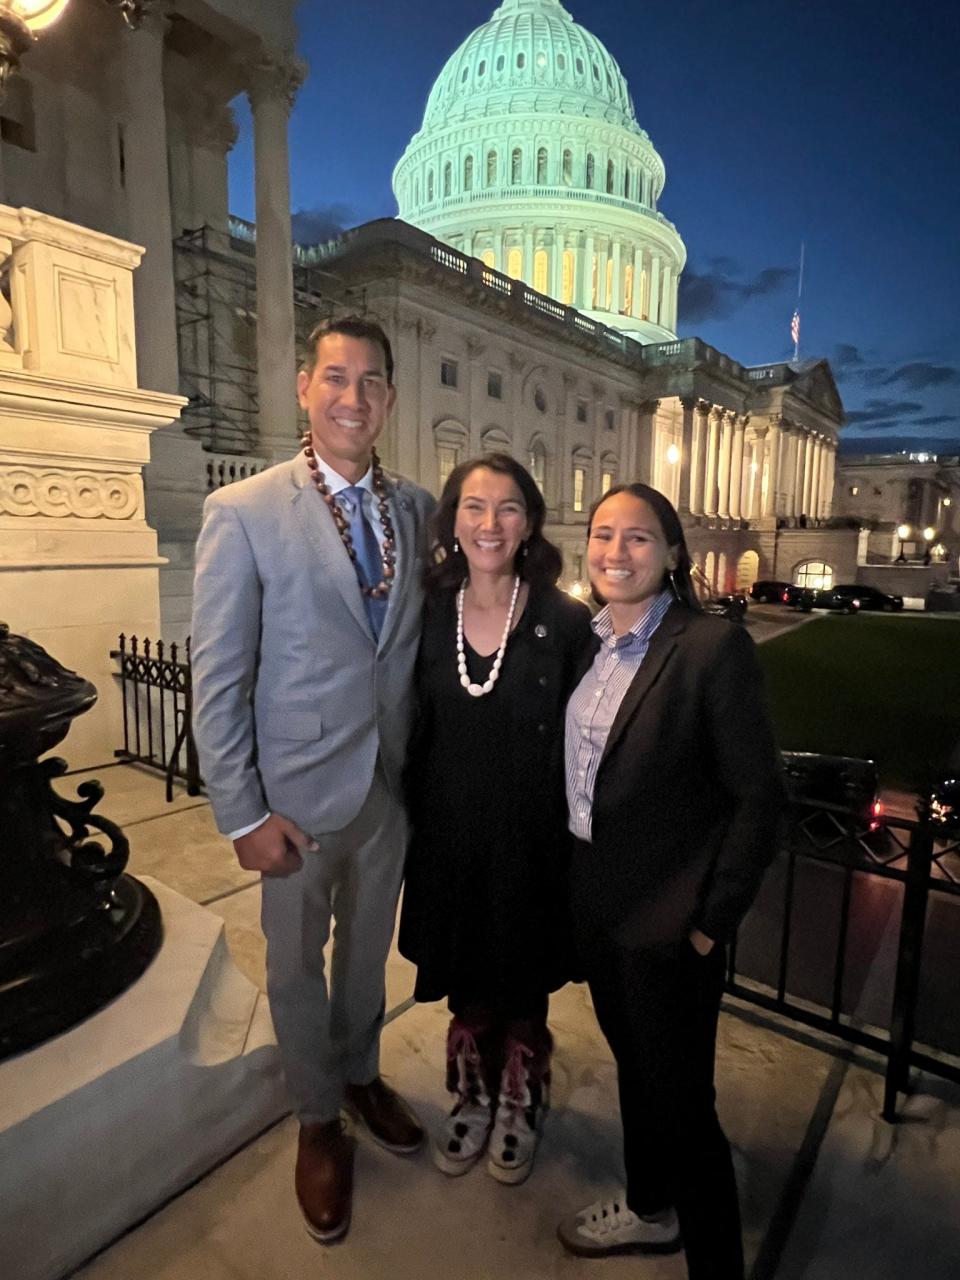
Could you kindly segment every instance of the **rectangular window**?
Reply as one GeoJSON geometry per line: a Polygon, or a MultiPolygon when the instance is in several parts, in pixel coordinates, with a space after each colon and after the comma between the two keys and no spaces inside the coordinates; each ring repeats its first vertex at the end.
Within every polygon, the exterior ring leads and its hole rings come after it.
{"type": "Polygon", "coordinates": [[[611,408],[607,408],[605,411],[605,428],[611,431],[615,429],[615,411],[611,408]]]}
{"type": "Polygon", "coordinates": [[[502,399],[502,376],[498,371],[490,370],[488,374],[487,391],[488,397],[493,398],[498,400],[502,399]]]}
{"type": "Polygon", "coordinates": [[[576,421],[580,423],[587,423],[588,409],[586,400],[581,399],[577,401],[576,410],[576,421]]]}
{"type": "Polygon", "coordinates": [[[574,488],[573,497],[573,508],[574,512],[582,512],[584,509],[584,494],[586,473],[584,468],[580,467],[575,467],[573,473],[574,488]]]}
{"type": "Polygon", "coordinates": [[[613,476],[611,472],[603,471],[601,479],[601,494],[607,494],[613,483],[613,476]]]}
{"type": "Polygon", "coordinates": [[[456,447],[448,445],[438,445],[437,450],[438,472],[439,489],[442,490],[451,473],[457,464],[458,458],[458,451],[456,447]]]}
{"type": "Polygon", "coordinates": [[[441,385],[455,389],[458,385],[458,365],[456,361],[452,360],[441,360],[440,380],[441,385]]]}

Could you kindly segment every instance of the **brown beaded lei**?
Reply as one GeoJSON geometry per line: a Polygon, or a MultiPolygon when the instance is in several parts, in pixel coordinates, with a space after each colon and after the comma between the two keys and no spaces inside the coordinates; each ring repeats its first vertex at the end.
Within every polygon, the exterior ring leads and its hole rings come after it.
{"type": "MultiPolygon", "coordinates": [[[[381,561],[382,567],[382,579],[377,585],[370,587],[361,585],[362,596],[381,600],[388,596],[395,574],[395,536],[389,509],[387,488],[378,453],[373,449],[371,455],[373,489],[378,503],[378,513],[384,536],[381,561]]],[[[355,568],[357,568],[357,559],[348,524],[320,469],[313,447],[310,432],[302,435],[303,453],[314,484],[331,513],[339,536],[355,568]]]]}

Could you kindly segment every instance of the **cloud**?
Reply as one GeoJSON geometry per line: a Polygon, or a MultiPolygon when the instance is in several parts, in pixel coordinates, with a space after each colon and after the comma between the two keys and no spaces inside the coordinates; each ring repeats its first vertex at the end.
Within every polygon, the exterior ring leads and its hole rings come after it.
{"type": "Polygon", "coordinates": [[[936,365],[926,362],[917,361],[905,364],[890,372],[881,385],[901,385],[908,390],[921,391],[930,387],[960,384],[960,370],[952,366],[936,365]]]}
{"type": "Polygon", "coordinates": [[[881,398],[867,399],[864,409],[847,411],[847,422],[852,425],[869,425],[876,429],[885,429],[891,426],[904,426],[903,418],[923,411],[925,405],[912,401],[898,401],[881,398]]]}
{"type": "Polygon", "coordinates": [[[735,262],[724,258],[714,258],[708,264],[713,269],[700,273],[688,269],[681,277],[679,303],[685,322],[696,323],[706,320],[726,318],[745,303],[753,299],[777,294],[795,273],[790,269],[774,267],[764,269],[751,278],[736,278],[740,273],[735,262]]]}
{"type": "Polygon", "coordinates": [[[835,348],[833,355],[830,359],[831,368],[840,376],[864,365],[864,358],[859,348],[854,345],[845,343],[838,343],[835,348]]]}
{"type": "Polygon", "coordinates": [[[910,425],[928,427],[949,424],[960,424],[960,416],[956,415],[940,414],[913,419],[910,425]]]}
{"type": "Polygon", "coordinates": [[[319,206],[311,209],[299,210],[292,215],[293,238],[298,244],[309,245],[320,244],[337,237],[348,227],[355,226],[358,220],[355,211],[348,205],[341,203],[334,203],[327,206],[319,206]]]}

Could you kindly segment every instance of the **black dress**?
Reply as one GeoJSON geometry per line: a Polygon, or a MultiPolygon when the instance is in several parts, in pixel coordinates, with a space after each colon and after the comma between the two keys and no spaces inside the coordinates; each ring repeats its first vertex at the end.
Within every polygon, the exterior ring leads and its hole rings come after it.
{"type": "MultiPolygon", "coordinates": [[[[414,998],[424,1002],[453,995],[500,1009],[520,1009],[562,985],[572,975],[565,882],[569,848],[564,785],[563,738],[565,704],[575,682],[578,660],[592,639],[588,610],[555,588],[532,590],[523,614],[509,640],[498,682],[490,694],[475,699],[459,683],[456,653],[456,593],[449,590],[427,600],[417,674],[419,712],[408,758],[407,793],[411,824],[399,942],[401,953],[419,966],[414,998]]],[[[483,683],[492,667],[492,656],[481,657],[465,646],[471,680],[483,683]]]]}

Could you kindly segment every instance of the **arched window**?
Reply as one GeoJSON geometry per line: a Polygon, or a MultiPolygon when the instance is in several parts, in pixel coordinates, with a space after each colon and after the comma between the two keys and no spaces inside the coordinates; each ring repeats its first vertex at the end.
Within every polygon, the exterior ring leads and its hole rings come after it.
{"type": "Polygon", "coordinates": [[[564,53],[558,51],[557,58],[557,65],[558,69],[562,71],[565,70],[566,62],[564,53]]]}
{"type": "Polygon", "coordinates": [[[541,440],[536,439],[531,443],[529,457],[529,470],[542,494],[545,490],[546,478],[546,464],[547,458],[545,446],[541,440]]]}
{"type": "Polygon", "coordinates": [[[574,452],[572,460],[573,468],[573,512],[584,512],[590,500],[588,477],[592,471],[593,460],[589,451],[580,447],[574,452]]]}
{"type": "Polygon", "coordinates": [[[505,64],[505,54],[500,54],[497,58],[495,66],[495,70],[498,72],[502,72],[504,68],[505,64]]]}
{"type": "Polygon", "coordinates": [[[452,163],[448,161],[444,164],[443,173],[443,197],[449,197],[452,192],[452,163]]]}
{"type": "Polygon", "coordinates": [[[468,77],[469,73],[469,66],[465,66],[462,73],[461,78],[461,83],[465,83],[468,77]]]}
{"type": "Polygon", "coordinates": [[[798,565],[794,571],[794,582],[800,586],[816,589],[830,589],[833,584],[834,572],[832,566],[820,561],[807,561],[798,565]]]}
{"type": "Polygon", "coordinates": [[[496,263],[495,253],[493,249],[485,249],[481,255],[481,260],[485,266],[491,269],[495,269],[496,263]]]}
{"type": "Polygon", "coordinates": [[[486,67],[486,60],[481,60],[478,67],[478,77],[482,77],[485,73],[486,67]]]}
{"type": "Polygon", "coordinates": [[[606,192],[613,195],[614,187],[615,172],[613,159],[609,160],[608,159],[606,181],[606,192]]]}
{"type": "Polygon", "coordinates": [[[496,150],[491,150],[487,152],[486,163],[486,183],[488,187],[496,186],[498,169],[498,159],[496,150]]]}
{"type": "Polygon", "coordinates": [[[507,261],[507,274],[510,278],[518,280],[522,278],[523,262],[522,250],[518,247],[509,249],[507,261]]]}
{"type": "Polygon", "coordinates": [[[614,264],[612,258],[608,258],[606,265],[605,296],[604,301],[604,308],[609,310],[612,306],[613,300],[613,276],[614,264]]]}
{"type": "Polygon", "coordinates": [[[520,148],[515,148],[512,153],[511,162],[511,183],[515,185],[521,183],[522,173],[522,153],[520,148]]]}
{"type": "Polygon", "coordinates": [[[518,52],[516,60],[516,65],[518,69],[523,69],[525,65],[525,53],[522,51],[518,52]]]}
{"type": "Polygon", "coordinates": [[[464,161],[463,186],[464,191],[472,191],[473,187],[473,177],[474,163],[472,155],[467,155],[464,161]]]}
{"type": "Polygon", "coordinates": [[[586,184],[587,189],[593,189],[595,178],[595,159],[593,154],[588,154],[586,158],[586,184]]]}
{"type": "Polygon", "coordinates": [[[562,262],[561,301],[566,305],[572,305],[574,300],[575,255],[573,250],[564,250],[562,262]]]}
{"type": "Polygon", "coordinates": [[[590,265],[591,273],[591,308],[595,310],[598,305],[599,274],[598,261],[598,256],[594,254],[590,265]]]}
{"type": "Polygon", "coordinates": [[[624,199],[630,199],[631,173],[628,167],[625,167],[624,172],[624,180],[623,193],[624,199]]]}
{"type": "Polygon", "coordinates": [[[435,190],[434,173],[431,169],[427,176],[427,204],[432,203],[434,199],[435,190]]]}
{"type": "Polygon", "coordinates": [[[537,249],[534,255],[534,271],[533,288],[539,292],[545,294],[549,293],[548,282],[548,257],[546,249],[537,249]]]}
{"type": "Polygon", "coordinates": [[[547,149],[544,147],[539,147],[537,154],[537,183],[541,185],[546,183],[547,179],[547,149]]]}
{"type": "Polygon", "coordinates": [[[584,73],[584,64],[582,59],[578,57],[575,62],[577,74],[582,76],[584,73]]]}
{"type": "Polygon", "coordinates": [[[572,153],[569,149],[563,150],[562,161],[562,181],[564,185],[570,186],[572,182],[572,153]]]}

